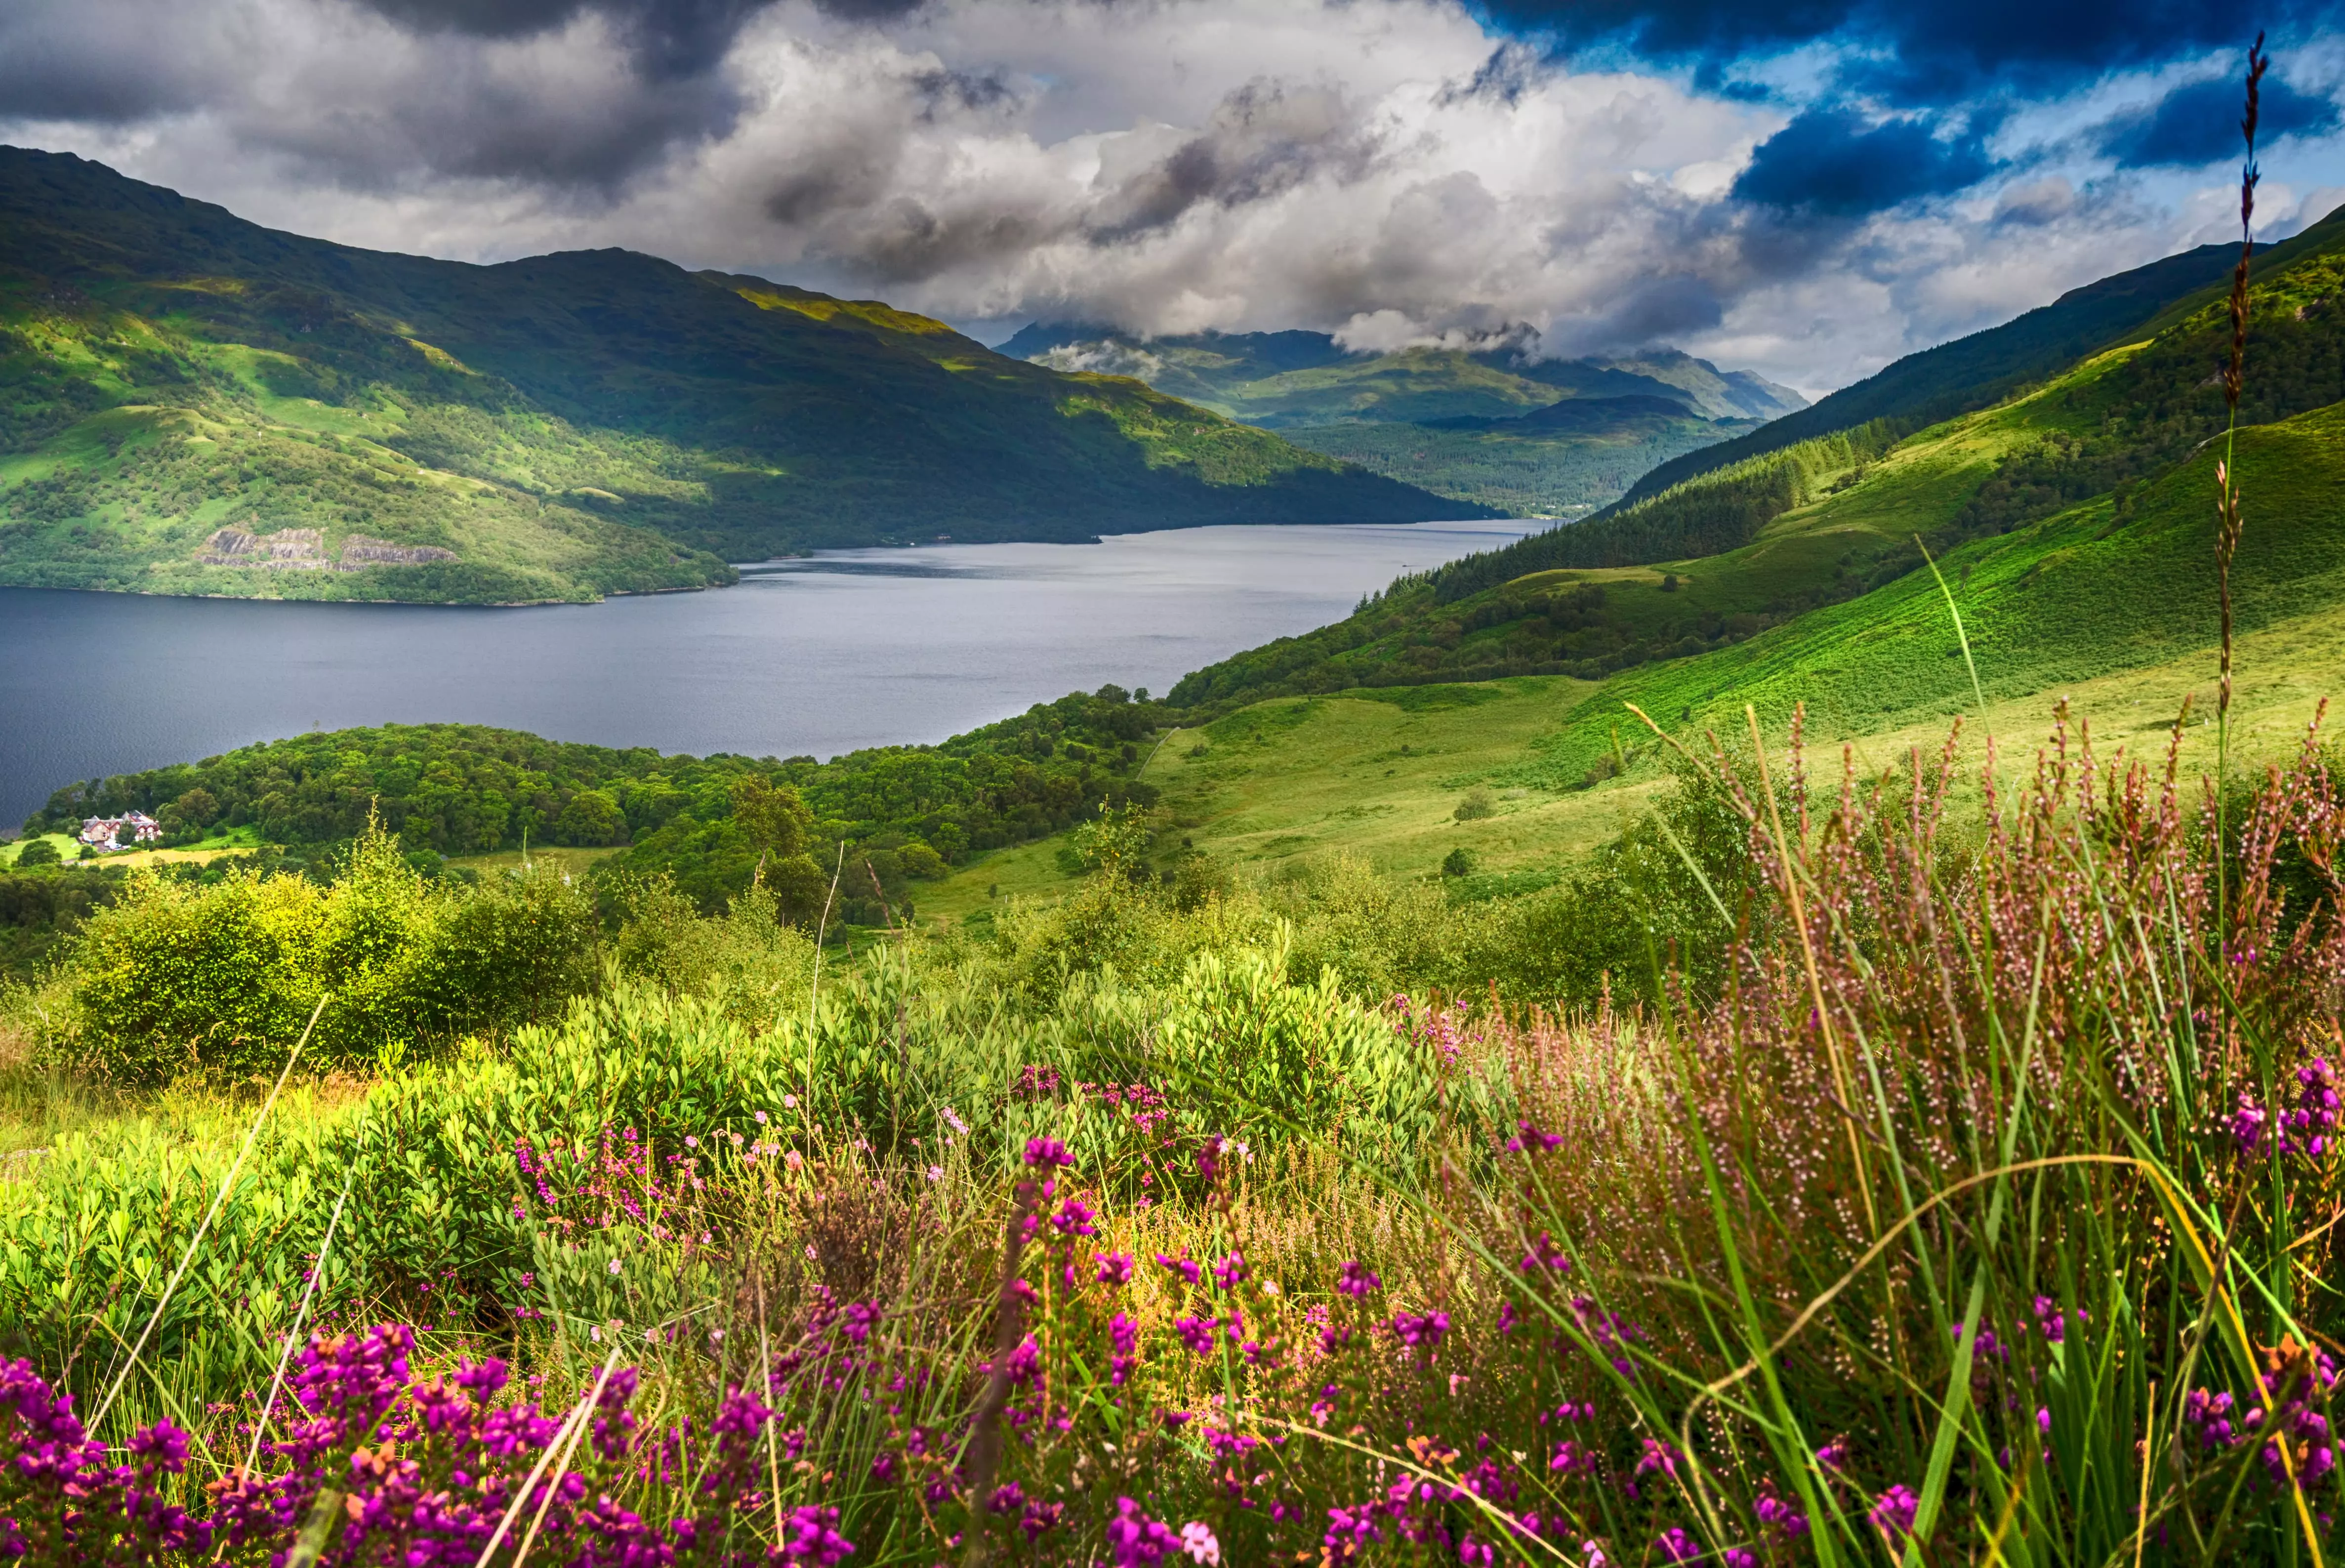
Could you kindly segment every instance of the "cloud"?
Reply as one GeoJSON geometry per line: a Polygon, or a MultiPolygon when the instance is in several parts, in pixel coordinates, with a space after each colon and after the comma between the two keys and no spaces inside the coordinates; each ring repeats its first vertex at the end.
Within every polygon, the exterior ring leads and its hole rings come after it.
{"type": "MultiPolygon", "coordinates": [[[[604,190],[663,159],[676,144],[726,133],[741,103],[723,72],[676,68],[663,52],[683,36],[672,14],[656,25],[665,43],[648,43],[650,4],[640,13],[511,5],[484,17],[512,30],[480,35],[320,0],[202,0],[160,8],[132,0],[19,0],[0,15],[0,118],[150,129],[171,126],[180,153],[201,150],[244,165],[263,162],[287,178],[389,192],[453,179],[523,179],[558,189],[604,190]]],[[[158,163],[174,175],[180,161],[167,145],[158,163]]]]}
{"type": "Polygon", "coordinates": [[[1493,14],[1515,25],[1543,30],[1568,48],[1611,45],[1650,58],[1695,62],[1715,76],[1738,61],[1822,46],[1832,51],[1842,87],[1858,87],[1908,107],[1968,101],[1991,89],[2056,93],[2089,85],[2114,72],[2195,58],[2214,48],[2243,49],[2261,28],[2281,42],[2309,42],[2334,30],[2340,13],[2339,0],[2290,0],[2250,5],[2247,0],[1787,0],[1761,5],[1741,0],[1492,0],[1493,14]]]}
{"type": "MultiPolygon", "coordinates": [[[[1572,39],[1513,32],[1458,0],[22,0],[0,8],[0,139],[73,150],[272,225],[360,244],[482,260],[606,244],[895,302],[969,324],[1080,319],[1144,333],[1317,328],[1361,345],[1507,342],[1557,355],[1670,344],[1813,392],[1863,375],[1899,354],[2001,320],[2113,270],[2155,259],[2220,226],[2223,192],[2098,154],[2116,116],[2218,63],[2118,74],[2007,116],[1987,99],[1957,109],[1915,108],[1850,86],[1951,20],[1946,7],[1902,20],[1876,0],[1573,10],[1572,39]],[[1809,51],[1751,91],[1719,86],[1731,59],[1809,51]]],[[[2301,186],[2345,185],[2337,140],[2303,118],[2286,168],[2271,160],[2267,209],[2307,148],[2326,149],[2301,186]]],[[[2050,57],[2042,41],[2007,46],[1997,71],[2050,57]]]]}
{"type": "MultiPolygon", "coordinates": [[[[2153,103],[2116,115],[2098,128],[2096,149],[2124,168],[2196,168],[2238,159],[2244,150],[2238,127],[2241,107],[2240,84],[2228,76],[2185,83],[2153,103]]],[[[2339,127],[2339,107],[2329,97],[2303,92],[2277,76],[2269,76],[2260,88],[2259,140],[2265,148],[2287,136],[2326,133],[2339,127]]]]}
{"type": "Polygon", "coordinates": [[[1947,195],[1979,183],[1995,168],[1974,138],[1941,137],[1917,119],[1893,118],[1874,125],[1846,108],[1824,107],[1804,112],[1755,149],[1751,162],[1731,188],[1735,198],[1767,207],[1841,218],[1870,215],[1923,197],[1947,195]]]}

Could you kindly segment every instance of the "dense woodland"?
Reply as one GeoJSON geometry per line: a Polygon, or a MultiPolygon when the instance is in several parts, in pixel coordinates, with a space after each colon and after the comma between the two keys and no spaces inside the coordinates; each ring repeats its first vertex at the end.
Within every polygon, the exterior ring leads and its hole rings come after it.
{"type": "Polygon", "coordinates": [[[746,887],[760,865],[821,852],[836,873],[843,844],[858,871],[840,883],[845,916],[877,925],[914,909],[911,885],[974,852],[1048,836],[1109,807],[1152,800],[1150,788],[1133,779],[1147,737],[1170,722],[1168,709],[1111,685],[1091,695],[1075,694],[934,747],[881,747],[831,759],[676,756],[555,742],[513,731],[462,725],[399,726],[305,735],[183,765],[66,786],[25,825],[27,832],[72,831],[86,817],[140,809],[158,818],[171,844],[190,844],[241,828],[274,843],[312,850],[352,841],[373,816],[422,861],[537,845],[624,848],[599,868],[607,876],[671,874],[682,891],[711,909],[746,887]],[[743,816],[745,793],[790,791],[804,818],[784,832],[743,816]]]}

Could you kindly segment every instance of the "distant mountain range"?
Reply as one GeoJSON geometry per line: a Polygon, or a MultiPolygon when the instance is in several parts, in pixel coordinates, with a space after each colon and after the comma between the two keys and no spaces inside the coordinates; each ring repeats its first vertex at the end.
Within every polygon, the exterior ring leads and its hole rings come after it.
{"type": "Polygon", "coordinates": [[[1477,350],[1419,347],[1387,352],[1348,351],[1329,334],[1298,331],[1146,338],[1094,326],[1038,323],[1026,327],[1001,346],[1002,353],[1065,372],[1122,375],[1282,435],[1295,443],[1454,498],[1528,515],[1567,515],[1609,503],[1658,463],[1740,435],[1807,405],[1801,395],[1747,371],[1725,371],[1672,349],[1622,359],[1541,359],[1528,331],[1477,350]]]}
{"type": "Polygon", "coordinates": [[[1670,349],[1626,359],[1538,359],[1530,352],[1531,333],[1514,333],[1497,346],[1476,351],[1419,346],[1385,353],[1347,351],[1329,334],[1299,331],[1236,334],[1213,332],[1149,339],[1091,326],[1032,324],[1001,345],[1001,353],[1063,371],[1130,375],[1159,390],[1272,430],[1345,423],[1428,423],[1464,417],[1507,419],[1570,398],[1660,397],[1701,418],[1771,420],[1808,406],[1804,398],[1751,372],[1727,371],[1670,349]]]}
{"type": "Polygon", "coordinates": [[[928,317],[617,250],[563,253],[485,267],[359,249],[269,229],[73,156],[0,148],[0,584],[169,593],[464,602],[568,599],[730,582],[728,562],[807,549],[924,539],[1082,539],[1101,532],[1228,523],[1404,521],[1482,514],[1121,378],[1057,372],[1000,354],[928,317]]]}

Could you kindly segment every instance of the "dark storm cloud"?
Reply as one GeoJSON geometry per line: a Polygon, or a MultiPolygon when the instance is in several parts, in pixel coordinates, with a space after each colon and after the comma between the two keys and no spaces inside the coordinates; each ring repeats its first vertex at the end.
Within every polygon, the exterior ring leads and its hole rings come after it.
{"type": "Polygon", "coordinates": [[[1266,200],[1325,174],[1340,181],[1357,178],[1372,163],[1376,148],[1340,94],[1326,89],[1255,81],[1226,96],[1213,112],[1204,131],[1124,185],[1092,227],[1092,237],[1103,242],[1122,240],[1165,228],[1200,203],[1213,202],[1227,209],[1266,200]]]}
{"type": "Polygon", "coordinates": [[[155,12],[134,0],[18,0],[0,9],[0,119],[60,120],[136,127],[192,112],[211,116],[249,150],[275,156],[315,180],[353,190],[404,188],[440,176],[516,180],[560,190],[605,194],[684,142],[726,134],[742,109],[737,92],[716,66],[754,5],[740,0],[636,1],[591,11],[603,25],[585,38],[556,31],[589,13],[573,0],[385,0],[360,35],[330,8],[227,3],[155,12]]]}
{"type": "Polygon", "coordinates": [[[1843,84],[1908,105],[1949,104],[2000,90],[2054,91],[2091,82],[2116,69],[2156,65],[2228,46],[2243,50],[2260,27],[2283,45],[2330,31],[2345,10],[2340,0],[2287,0],[2258,5],[2244,0],[1788,0],[1782,4],[1751,4],[1747,0],[1491,0],[1491,15],[1511,26],[1550,34],[1568,46],[1613,42],[1649,57],[1694,62],[1711,79],[1734,61],[1820,43],[1852,50],[1840,68],[1843,84]]]}
{"type": "MultiPolygon", "coordinates": [[[[747,21],[771,5],[774,0],[363,0],[376,13],[411,29],[452,31],[481,37],[523,37],[563,25],[584,12],[594,11],[609,18],[630,45],[645,73],[659,77],[695,75],[715,68],[747,21]]],[[[819,10],[850,21],[876,22],[898,19],[919,8],[924,0],[817,0],[819,10]]]]}
{"type": "Polygon", "coordinates": [[[1735,198],[1764,207],[1842,218],[1864,217],[1916,199],[1957,192],[1985,178],[1995,167],[1971,135],[1944,139],[1917,120],[1892,119],[1874,126],[1846,109],[1824,107],[1807,110],[1759,147],[1731,188],[1735,198]]]}
{"type": "MultiPolygon", "coordinates": [[[[2237,158],[2242,149],[2239,132],[2240,90],[2238,82],[2226,77],[2193,82],[2174,89],[2159,101],[2113,117],[2101,127],[2096,138],[2098,150],[2125,168],[2196,168],[2237,158]]],[[[2266,146],[2288,135],[2332,131],[2339,125],[2339,107],[2329,98],[2301,92],[2276,77],[2267,77],[2260,95],[2259,137],[2266,146]]]]}

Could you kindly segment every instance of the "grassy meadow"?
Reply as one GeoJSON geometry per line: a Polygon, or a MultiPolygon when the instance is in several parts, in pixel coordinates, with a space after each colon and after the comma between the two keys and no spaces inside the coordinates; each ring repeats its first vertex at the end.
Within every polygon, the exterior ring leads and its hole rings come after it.
{"type": "MultiPolygon", "coordinates": [[[[1774,748],[1686,764],[1650,797],[1677,861],[1599,854],[1619,911],[1644,909],[1674,985],[1644,994],[1629,967],[1548,984],[1553,1008],[1457,995],[1456,976],[1536,932],[1371,874],[1143,882],[1152,830],[1139,812],[1095,823],[1074,847],[1090,870],[1054,901],[1004,897],[986,928],[817,952],[760,894],[716,916],[650,896],[604,934],[553,865],[429,881],[381,839],[322,892],[261,881],[140,890],[92,918],[75,953],[9,1006],[12,1059],[0,1075],[0,1350],[11,1355],[5,1512],[31,1561],[316,1560],[796,1561],[1270,1562],[2301,1561],[2335,1547],[2329,1266],[2335,1165],[2336,783],[2316,748],[2210,804],[2178,756],[2117,759],[2066,723],[2043,755],[1979,779],[1922,750],[1843,795],[1827,758],[1774,748]],[[235,1014],[236,1039],[188,1032],[265,939],[281,995],[235,1014]]],[[[1348,734],[1332,773],[1381,756],[1354,707],[1425,721],[1416,789],[1442,789],[1443,704],[1295,703],[1203,735],[1204,753],[1348,734]]],[[[1563,695],[1536,680],[1487,705],[1563,695]]]]}
{"type": "Polygon", "coordinates": [[[2220,313],[2186,300],[2158,331],[1917,432],[1887,416],[1743,457],[1583,524],[1401,582],[1347,622],[1193,675],[1171,704],[1103,687],[943,744],[833,759],[660,758],[452,725],[319,735],[59,791],[36,828],[100,804],[151,803],[174,836],[266,839],[235,865],[9,871],[0,899],[42,933],[0,987],[0,1550],[31,1563],[1181,1565],[2316,1565],[2345,1551],[2337,1432],[2345,1237],[2345,765],[2323,724],[2344,616],[2324,249],[2304,243],[2255,299],[2283,312],[2245,393],[2236,339],[2214,426],[2192,363],[2220,313]]]}

